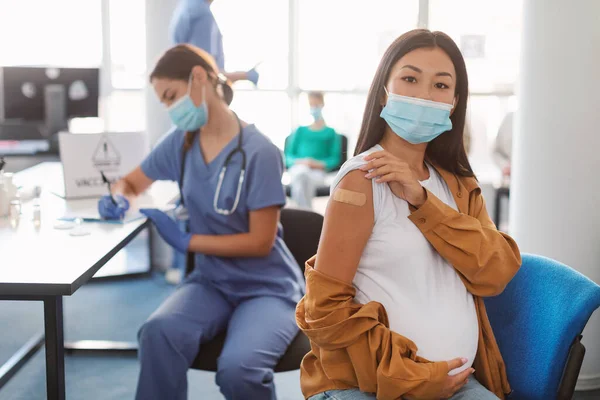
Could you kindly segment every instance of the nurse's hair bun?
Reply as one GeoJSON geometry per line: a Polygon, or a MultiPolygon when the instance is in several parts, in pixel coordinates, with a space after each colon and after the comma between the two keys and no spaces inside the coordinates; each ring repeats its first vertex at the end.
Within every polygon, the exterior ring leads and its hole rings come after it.
{"type": "Polygon", "coordinates": [[[217,92],[226,104],[231,104],[233,97],[233,91],[231,82],[225,76],[221,74],[214,58],[207,52],[195,46],[188,44],[179,44],[166,51],[158,60],[150,76],[150,81],[156,78],[161,78],[181,80],[187,81],[193,68],[198,65],[205,69],[217,92]]]}
{"type": "Polygon", "coordinates": [[[226,104],[230,105],[233,99],[233,91],[231,82],[226,78],[227,77],[220,72],[217,76],[217,91],[221,97],[226,103],[226,104]]]}

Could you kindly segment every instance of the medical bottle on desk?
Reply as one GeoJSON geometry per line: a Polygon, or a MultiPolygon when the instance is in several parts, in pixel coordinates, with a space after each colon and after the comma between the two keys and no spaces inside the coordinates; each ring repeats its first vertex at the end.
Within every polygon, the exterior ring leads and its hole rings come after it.
{"type": "Polygon", "coordinates": [[[19,224],[20,220],[21,210],[21,204],[20,199],[13,198],[10,202],[9,209],[9,213],[10,223],[12,228],[17,228],[19,224]]]}
{"type": "Polygon", "coordinates": [[[17,186],[14,184],[13,177],[13,173],[4,173],[3,179],[5,187],[8,193],[9,205],[9,214],[11,226],[15,228],[18,226],[20,218],[21,212],[21,201],[17,186]]]}
{"type": "Polygon", "coordinates": [[[5,184],[3,180],[0,180],[0,217],[4,217],[8,216],[9,212],[10,204],[10,199],[8,191],[5,184]]]}
{"type": "Polygon", "coordinates": [[[8,203],[8,210],[4,215],[8,214],[10,218],[11,227],[15,228],[18,226],[21,212],[21,203],[20,198],[17,187],[13,181],[13,173],[3,173],[2,177],[2,181],[6,198],[7,199],[2,201],[8,203]]]}
{"type": "Polygon", "coordinates": [[[3,174],[1,178],[4,183],[6,189],[8,193],[10,201],[11,199],[17,198],[18,190],[17,186],[14,184],[13,179],[13,173],[3,173],[3,174]]]}
{"type": "Polygon", "coordinates": [[[3,157],[0,157],[0,218],[7,216],[9,211],[9,204],[10,200],[8,192],[4,183],[4,167],[6,163],[3,157]]]}
{"type": "Polygon", "coordinates": [[[34,190],[33,211],[33,223],[35,228],[39,228],[41,224],[41,205],[40,200],[41,188],[37,185],[34,190]]]}

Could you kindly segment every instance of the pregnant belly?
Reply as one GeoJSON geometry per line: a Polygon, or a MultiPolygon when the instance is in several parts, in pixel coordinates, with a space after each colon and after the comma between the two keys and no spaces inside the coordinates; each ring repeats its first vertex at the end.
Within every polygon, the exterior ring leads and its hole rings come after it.
{"type": "Polygon", "coordinates": [[[417,345],[418,355],[431,361],[447,361],[457,358],[467,358],[467,363],[461,367],[450,372],[453,375],[472,366],[477,351],[479,334],[478,321],[474,303],[472,296],[465,291],[464,295],[459,294],[453,297],[446,294],[437,298],[432,298],[430,293],[427,299],[410,299],[400,297],[394,301],[390,299],[367,299],[363,293],[358,294],[356,300],[363,304],[372,300],[382,303],[388,315],[391,330],[411,340],[417,345]]]}

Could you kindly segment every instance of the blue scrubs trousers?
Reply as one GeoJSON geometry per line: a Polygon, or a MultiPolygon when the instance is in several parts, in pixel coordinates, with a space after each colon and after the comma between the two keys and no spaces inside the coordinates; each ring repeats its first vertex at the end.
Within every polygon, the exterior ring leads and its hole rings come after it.
{"type": "Polygon", "coordinates": [[[196,270],[178,288],[149,318],[139,331],[139,355],[141,366],[136,398],[140,400],[164,399],[187,400],[187,371],[203,344],[227,328],[227,336],[223,350],[218,360],[216,382],[226,399],[276,399],[273,370],[298,331],[295,321],[295,305],[293,301],[273,296],[265,296],[239,299],[228,297],[211,284],[198,279],[196,270]]]}

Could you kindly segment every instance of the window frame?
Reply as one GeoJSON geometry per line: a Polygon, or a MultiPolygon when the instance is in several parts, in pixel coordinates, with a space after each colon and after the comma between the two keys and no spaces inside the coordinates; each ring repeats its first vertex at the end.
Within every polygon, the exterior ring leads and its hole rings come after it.
{"type": "MultiPolygon", "coordinates": [[[[308,91],[300,86],[299,77],[300,67],[298,62],[300,45],[299,36],[300,15],[299,10],[301,0],[288,0],[288,79],[286,88],[278,89],[267,89],[244,87],[236,87],[236,91],[243,92],[255,91],[262,92],[272,92],[285,93],[289,100],[290,127],[298,126],[301,120],[299,103],[302,97],[308,91]]],[[[103,48],[101,94],[105,98],[118,91],[137,91],[143,97],[145,88],[124,88],[114,87],[112,83],[112,68],[110,34],[110,0],[102,0],[102,28],[103,48]]],[[[430,24],[430,0],[418,0],[418,11],[415,27],[428,28],[430,24]]],[[[497,91],[471,91],[468,96],[473,97],[483,96],[488,97],[497,97],[502,100],[516,95],[514,89],[497,91]]],[[[368,90],[360,89],[356,90],[322,90],[326,94],[335,94],[367,96],[368,90]]],[[[105,116],[110,119],[109,111],[105,116]]],[[[491,163],[491,150],[489,157],[491,163]]]]}

